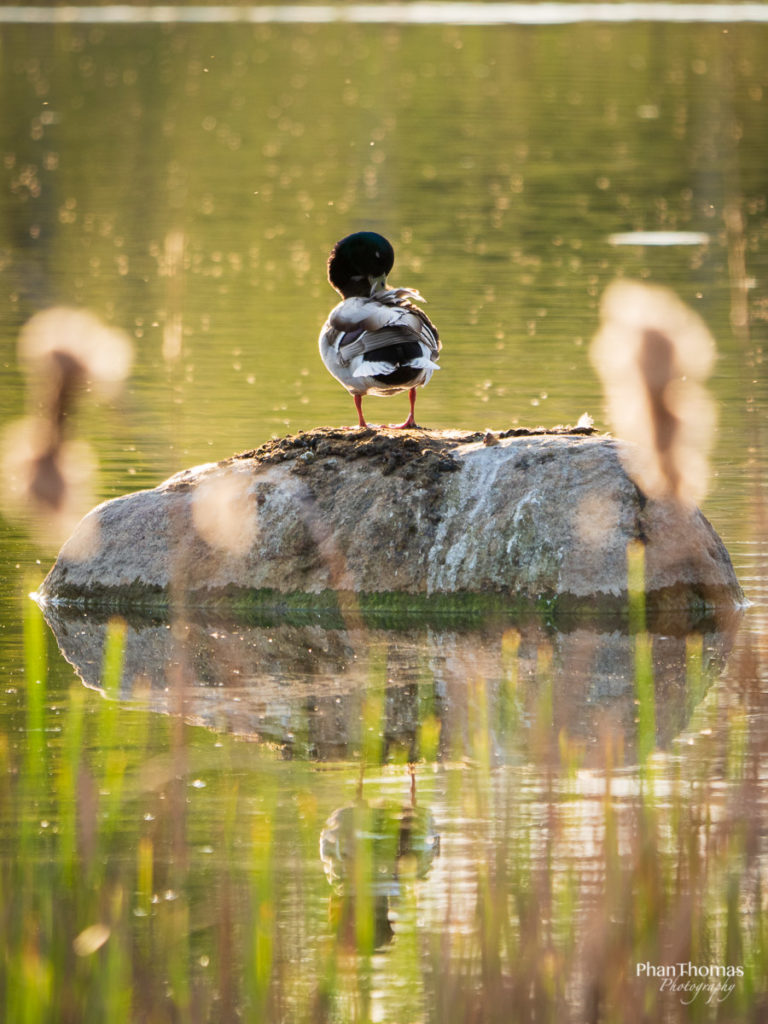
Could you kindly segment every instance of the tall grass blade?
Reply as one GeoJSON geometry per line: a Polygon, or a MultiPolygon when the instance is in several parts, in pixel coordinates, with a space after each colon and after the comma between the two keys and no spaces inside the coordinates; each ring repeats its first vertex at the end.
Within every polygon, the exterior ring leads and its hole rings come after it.
{"type": "Polygon", "coordinates": [[[45,774],[46,760],[45,719],[47,674],[46,629],[42,613],[37,603],[30,599],[25,599],[23,606],[23,624],[26,700],[26,758],[28,774],[33,778],[39,778],[45,774]]]}
{"type": "Polygon", "coordinates": [[[654,677],[652,640],[646,629],[645,548],[641,541],[633,541],[628,546],[627,552],[629,617],[630,632],[634,639],[635,690],[638,714],[637,721],[637,742],[638,760],[643,765],[656,747],[656,734],[655,682],[654,677]]]}

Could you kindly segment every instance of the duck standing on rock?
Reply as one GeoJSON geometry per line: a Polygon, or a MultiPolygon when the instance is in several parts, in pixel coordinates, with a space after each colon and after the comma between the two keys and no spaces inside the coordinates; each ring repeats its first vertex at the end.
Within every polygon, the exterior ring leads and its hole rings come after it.
{"type": "Polygon", "coordinates": [[[328,259],[328,280],[344,299],[331,312],[320,334],[319,345],[323,362],[332,375],[353,395],[360,428],[368,427],[362,411],[362,397],[368,394],[387,396],[409,390],[410,414],[404,422],[393,426],[400,429],[417,427],[414,416],[416,388],[427,384],[436,368],[441,346],[437,330],[428,317],[413,301],[425,301],[417,291],[406,288],[387,288],[386,279],[394,264],[394,251],[388,240],[375,232],[361,231],[347,236],[336,243],[328,259]]]}

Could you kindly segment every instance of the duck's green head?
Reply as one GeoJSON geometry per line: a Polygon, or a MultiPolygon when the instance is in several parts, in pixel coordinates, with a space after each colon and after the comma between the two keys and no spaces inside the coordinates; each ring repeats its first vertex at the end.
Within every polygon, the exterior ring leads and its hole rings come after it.
{"type": "Polygon", "coordinates": [[[333,287],[345,298],[356,296],[368,297],[386,286],[386,278],[394,263],[394,250],[386,238],[374,232],[360,231],[349,235],[337,242],[329,256],[328,265],[328,278],[333,287]]]}

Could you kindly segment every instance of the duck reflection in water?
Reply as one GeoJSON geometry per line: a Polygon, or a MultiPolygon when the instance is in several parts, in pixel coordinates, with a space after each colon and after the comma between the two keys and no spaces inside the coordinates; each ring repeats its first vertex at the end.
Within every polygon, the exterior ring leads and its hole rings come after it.
{"type": "Polygon", "coordinates": [[[397,920],[404,887],[409,882],[425,879],[440,848],[440,837],[429,809],[417,805],[415,772],[410,767],[410,798],[407,803],[379,802],[372,804],[362,797],[362,775],[355,803],[337,809],[328,818],[320,836],[320,858],[332,890],[329,906],[329,917],[338,935],[347,946],[358,949],[361,944],[361,935],[369,934],[373,949],[389,945],[395,934],[393,922],[397,920]],[[372,921],[357,920],[363,906],[372,913],[372,921]],[[369,886],[368,899],[360,898],[359,886],[369,886]]]}

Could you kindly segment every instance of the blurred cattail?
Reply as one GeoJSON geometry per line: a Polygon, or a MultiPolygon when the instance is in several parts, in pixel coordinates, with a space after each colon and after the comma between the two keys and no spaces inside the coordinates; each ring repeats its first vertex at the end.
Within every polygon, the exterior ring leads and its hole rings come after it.
{"type": "Polygon", "coordinates": [[[27,373],[31,386],[48,390],[71,390],[77,383],[86,382],[103,395],[109,397],[118,393],[131,368],[133,352],[130,340],[122,331],[105,325],[98,317],[88,311],[62,307],[54,307],[33,316],[22,329],[18,345],[19,358],[27,373]]]}
{"type": "Polygon", "coordinates": [[[105,325],[90,312],[56,306],[32,317],[21,331],[18,344],[19,360],[27,375],[27,386],[31,415],[10,425],[4,433],[2,447],[2,468],[6,485],[3,495],[3,512],[13,518],[37,520],[45,533],[58,540],[66,536],[92,503],[91,484],[96,462],[89,445],[67,437],[67,428],[80,391],[86,387],[110,398],[118,392],[131,367],[132,347],[127,335],[105,325]]]}
{"type": "Polygon", "coordinates": [[[617,435],[631,444],[626,453],[627,469],[644,492],[651,498],[671,498],[690,505],[699,502],[707,492],[708,460],[716,418],[714,405],[703,385],[712,368],[716,356],[714,342],[702,319],[666,288],[620,280],[606,289],[601,306],[601,327],[591,346],[591,359],[603,383],[608,416],[617,435]]]}

